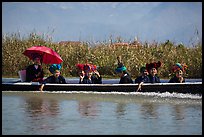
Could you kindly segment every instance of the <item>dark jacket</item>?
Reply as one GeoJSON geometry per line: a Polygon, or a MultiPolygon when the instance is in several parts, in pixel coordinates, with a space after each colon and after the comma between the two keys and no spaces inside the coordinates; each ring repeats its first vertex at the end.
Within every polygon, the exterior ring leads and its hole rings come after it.
{"type": "MultiPolygon", "coordinates": [[[[178,78],[175,76],[171,78],[168,83],[180,83],[179,78],[178,78]]],[[[185,79],[184,79],[182,83],[186,82],[185,81],[185,79]]]]}
{"type": "Polygon", "coordinates": [[[44,76],[44,72],[41,65],[38,65],[38,69],[35,68],[34,63],[33,65],[29,65],[26,69],[26,82],[37,81],[35,82],[39,81],[37,82],[42,82],[44,76]],[[40,75],[36,77],[36,76],[39,72],[40,74],[40,75]]]}
{"type": "Polygon", "coordinates": [[[142,83],[140,82],[148,83],[149,81],[149,77],[147,76],[139,76],[135,79],[135,83],[142,83]]]}
{"type": "Polygon", "coordinates": [[[148,83],[161,83],[160,80],[160,79],[157,75],[153,77],[152,75],[148,75],[149,79],[148,83]]]}
{"type": "Polygon", "coordinates": [[[130,75],[126,73],[127,74],[123,74],[125,75],[121,77],[119,83],[120,84],[124,84],[133,83],[133,81],[130,76],[130,75]]]}
{"type": "Polygon", "coordinates": [[[91,76],[92,82],[94,84],[102,84],[102,77],[100,76],[101,77],[95,76],[91,76]]]}
{"type": "Polygon", "coordinates": [[[56,78],[52,75],[53,76],[50,76],[47,78],[42,82],[43,84],[50,83],[62,84],[66,84],[66,81],[64,77],[60,75],[58,75],[60,76],[56,78]]]}
{"type": "Polygon", "coordinates": [[[102,77],[91,76],[91,80],[87,78],[89,77],[87,76],[85,76],[82,81],[80,79],[79,84],[102,84],[102,77]]]}
{"type": "Polygon", "coordinates": [[[83,80],[81,82],[81,78],[79,81],[79,84],[92,84],[92,80],[89,79],[88,76],[84,76],[83,80]]]}

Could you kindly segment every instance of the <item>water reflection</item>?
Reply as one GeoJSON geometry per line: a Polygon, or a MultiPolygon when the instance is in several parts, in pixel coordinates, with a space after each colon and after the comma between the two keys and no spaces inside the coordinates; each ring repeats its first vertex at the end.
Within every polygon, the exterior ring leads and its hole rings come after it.
{"type": "Polygon", "coordinates": [[[117,117],[118,118],[125,115],[125,114],[126,108],[125,110],[126,104],[124,103],[117,103],[116,111],[117,117]]]}
{"type": "Polygon", "coordinates": [[[78,110],[81,115],[86,117],[91,116],[93,117],[98,116],[98,110],[100,110],[96,107],[98,107],[97,102],[91,101],[79,101],[78,106],[78,110]]]}
{"type": "Polygon", "coordinates": [[[32,117],[36,117],[41,115],[52,116],[56,116],[59,112],[59,105],[57,101],[53,99],[47,100],[43,99],[39,97],[31,97],[26,99],[26,108],[29,113],[32,114],[32,117]]]}
{"type": "Polygon", "coordinates": [[[183,120],[184,118],[184,112],[182,111],[184,111],[181,105],[174,105],[173,108],[174,110],[173,115],[175,115],[175,119],[178,120],[183,120]]]}
{"type": "Polygon", "coordinates": [[[156,109],[157,109],[157,106],[152,103],[144,103],[141,105],[141,109],[142,117],[143,115],[145,119],[148,118],[157,118],[158,116],[156,109]]]}
{"type": "Polygon", "coordinates": [[[33,134],[40,134],[40,132],[41,132],[45,133],[51,131],[49,130],[53,130],[56,128],[52,122],[53,120],[51,119],[55,119],[58,114],[60,113],[59,110],[59,105],[57,100],[51,99],[44,99],[40,97],[27,97],[25,100],[25,108],[28,116],[26,117],[31,118],[26,122],[29,122],[27,129],[27,130],[33,134]]]}
{"type": "Polygon", "coordinates": [[[2,133],[7,135],[12,134],[38,134],[42,135],[51,134],[57,135],[62,134],[64,135],[69,134],[76,135],[93,134],[125,134],[129,135],[138,134],[138,135],[143,134],[149,135],[156,134],[166,134],[170,135],[181,134],[202,134],[202,99],[197,100],[191,99],[171,99],[173,98],[166,99],[156,98],[156,101],[148,97],[135,96],[135,97],[128,100],[129,96],[120,95],[106,96],[100,95],[92,96],[92,94],[73,94],[48,94],[40,95],[42,94],[25,93],[2,93],[2,133]],[[70,111],[66,111],[68,107],[70,111]]]}

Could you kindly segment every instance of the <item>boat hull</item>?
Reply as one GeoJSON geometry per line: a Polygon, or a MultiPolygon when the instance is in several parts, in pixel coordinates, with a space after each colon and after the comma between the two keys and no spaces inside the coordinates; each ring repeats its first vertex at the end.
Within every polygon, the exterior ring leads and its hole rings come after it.
{"type": "MultiPolygon", "coordinates": [[[[44,87],[44,91],[89,91],[108,92],[114,91],[121,92],[134,92],[137,90],[138,86],[138,84],[49,84],[47,83],[44,87]]],[[[144,83],[142,86],[140,91],[138,92],[168,92],[173,93],[171,92],[185,93],[198,94],[202,94],[202,82],[193,82],[191,83],[153,83],[155,84],[148,83],[144,83]]],[[[20,82],[16,83],[2,83],[2,91],[39,91],[39,89],[41,85],[40,84],[35,82],[31,83],[25,82],[20,82]]]]}

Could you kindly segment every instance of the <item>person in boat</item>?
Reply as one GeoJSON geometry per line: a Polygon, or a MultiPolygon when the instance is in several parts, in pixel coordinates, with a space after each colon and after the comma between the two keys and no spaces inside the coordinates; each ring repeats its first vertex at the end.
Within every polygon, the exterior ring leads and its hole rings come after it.
{"type": "Polygon", "coordinates": [[[148,74],[149,76],[149,74],[145,66],[142,66],[140,69],[140,73],[142,74],[135,79],[135,83],[142,83],[140,82],[147,83],[149,80],[148,74]]]}
{"type": "Polygon", "coordinates": [[[158,75],[158,69],[161,65],[161,62],[159,61],[157,62],[150,63],[148,64],[147,62],[146,67],[146,68],[149,74],[148,76],[149,80],[147,83],[161,83],[160,79],[158,75]]]}
{"type": "Polygon", "coordinates": [[[135,83],[138,83],[138,90],[137,88],[136,92],[140,90],[141,90],[141,85],[142,87],[143,83],[148,83],[149,81],[149,77],[148,76],[149,74],[145,66],[142,66],[140,69],[140,73],[142,74],[135,79],[135,83]]]}
{"type": "Polygon", "coordinates": [[[122,68],[117,68],[116,71],[116,73],[118,73],[120,77],[119,85],[120,84],[128,84],[129,82],[129,84],[133,83],[133,81],[130,75],[127,71],[126,67],[124,66],[120,67],[122,68]]]}
{"type": "Polygon", "coordinates": [[[26,82],[41,82],[43,81],[44,73],[41,63],[41,56],[38,54],[34,54],[32,55],[33,57],[33,64],[28,66],[26,69],[26,82]]]}
{"type": "Polygon", "coordinates": [[[92,84],[91,75],[92,75],[90,71],[90,73],[88,72],[85,73],[83,69],[80,74],[80,77],[79,84],[92,84]]]}
{"type": "Polygon", "coordinates": [[[92,73],[91,79],[92,79],[93,84],[102,84],[102,77],[98,71],[96,70],[95,69],[92,73]]]}
{"type": "Polygon", "coordinates": [[[60,73],[61,65],[59,64],[52,64],[49,69],[49,70],[52,74],[52,75],[46,78],[42,83],[41,88],[40,86],[40,91],[43,91],[44,85],[47,83],[51,83],[62,84],[66,84],[66,80],[65,79],[60,73]]]}
{"type": "Polygon", "coordinates": [[[184,73],[186,72],[187,66],[188,65],[184,64],[177,63],[172,67],[172,71],[174,75],[169,81],[168,83],[184,83],[185,82],[184,73]]]}
{"type": "Polygon", "coordinates": [[[84,64],[83,67],[82,71],[81,69],[79,84],[102,84],[102,77],[98,71],[97,71],[95,66],[94,68],[92,67],[90,66],[92,65],[84,64]]]}
{"type": "Polygon", "coordinates": [[[120,79],[119,84],[127,84],[130,83],[128,84],[133,83],[133,81],[130,75],[127,71],[127,69],[124,65],[121,60],[121,57],[118,56],[117,58],[118,64],[117,69],[116,67],[115,72],[119,75],[120,79]]]}

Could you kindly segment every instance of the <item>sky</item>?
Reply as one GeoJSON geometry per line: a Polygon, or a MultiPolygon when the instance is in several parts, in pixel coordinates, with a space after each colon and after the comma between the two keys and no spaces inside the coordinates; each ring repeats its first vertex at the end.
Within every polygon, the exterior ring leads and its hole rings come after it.
{"type": "Polygon", "coordinates": [[[2,2],[2,33],[5,34],[20,33],[23,38],[33,32],[39,35],[45,35],[49,38],[52,38],[52,42],[69,41],[107,42],[111,39],[116,40],[118,36],[125,42],[133,41],[136,37],[140,42],[164,42],[169,40],[175,43],[182,43],[186,45],[190,45],[198,41],[202,41],[202,2],[2,2]]]}

